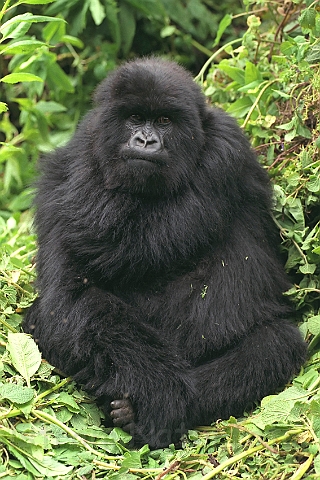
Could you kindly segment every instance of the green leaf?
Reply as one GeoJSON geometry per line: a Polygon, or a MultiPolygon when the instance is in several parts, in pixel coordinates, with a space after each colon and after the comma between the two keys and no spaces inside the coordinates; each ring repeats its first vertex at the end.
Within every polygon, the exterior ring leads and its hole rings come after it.
{"type": "Polygon", "coordinates": [[[232,22],[233,16],[230,14],[226,14],[222,19],[219,24],[215,40],[214,39],[213,47],[214,47],[219,44],[219,42],[222,36],[226,29],[232,22]]]}
{"type": "Polygon", "coordinates": [[[2,102],[0,102],[0,113],[2,113],[8,110],[8,107],[6,103],[2,102]]]}
{"type": "Polygon", "coordinates": [[[315,473],[317,474],[320,474],[320,454],[319,454],[315,457],[314,462],[315,473]]]}
{"type": "Polygon", "coordinates": [[[235,81],[240,85],[244,85],[245,83],[245,75],[243,70],[237,67],[230,66],[224,61],[223,61],[219,63],[219,69],[225,72],[231,79],[235,81]]]}
{"type": "Polygon", "coordinates": [[[294,218],[296,222],[295,229],[297,231],[304,228],[305,226],[305,221],[304,212],[301,200],[300,198],[295,198],[287,197],[286,201],[286,205],[289,211],[290,215],[294,218]]]}
{"type": "Polygon", "coordinates": [[[33,14],[28,13],[19,15],[13,18],[6,22],[0,27],[0,31],[3,36],[2,40],[6,39],[11,38],[21,37],[25,35],[31,26],[31,22],[23,21],[23,18],[29,18],[33,14]],[[21,18],[17,20],[18,16],[21,18]]]}
{"type": "Polygon", "coordinates": [[[277,126],[277,128],[285,130],[290,130],[295,127],[296,123],[296,117],[295,117],[291,119],[290,122],[283,124],[277,126]]]}
{"type": "Polygon", "coordinates": [[[29,458],[30,463],[37,469],[40,474],[46,477],[52,477],[63,476],[67,474],[73,470],[73,466],[66,466],[59,462],[53,458],[45,454],[41,460],[38,460],[34,458],[30,457],[29,458]]]}
{"type": "Polygon", "coordinates": [[[43,82],[43,79],[38,76],[35,75],[30,73],[11,73],[13,74],[9,74],[4,77],[0,79],[1,82],[12,84],[23,82],[43,82]]]}
{"type": "Polygon", "coordinates": [[[291,96],[290,95],[286,93],[276,89],[272,89],[272,91],[276,93],[281,97],[286,99],[287,100],[291,98],[291,96]]]}
{"type": "Polygon", "coordinates": [[[59,113],[64,112],[68,109],[65,106],[54,101],[39,101],[35,106],[35,108],[41,112],[42,114],[59,113]]]}
{"type": "Polygon", "coordinates": [[[252,102],[248,96],[245,97],[241,98],[240,98],[230,105],[226,111],[229,113],[233,114],[235,117],[240,118],[247,114],[251,107],[252,106],[252,102]]]}
{"type": "Polygon", "coordinates": [[[303,121],[301,117],[298,113],[296,113],[290,122],[278,126],[279,129],[281,129],[289,131],[285,136],[285,140],[290,141],[297,136],[302,136],[306,138],[311,138],[311,133],[308,128],[304,126],[303,121]]]}
{"type": "Polygon", "coordinates": [[[302,122],[299,122],[297,126],[297,134],[305,138],[311,138],[312,136],[310,130],[306,127],[304,126],[302,122]]]}
{"type": "Polygon", "coordinates": [[[34,398],[34,390],[31,388],[19,385],[12,383],[7,383],[5,384],[0,384],[0,395],[1,397],[9,400],[14,403],[21,404],[27,403],[34,398]]]}
{"type": "Polygon", "coordinates": [[[307,323],[309,331],[314,335],[319,335],[320,333],[320,315],[316,315],[309,318],[307,323]]]}
{"type": "Polygon", "coordinates": [[[160,34],[161,38],[164,38],[172,36],[176,31],[176,27],[172,25],[168,25],[161,30],[160,34]]]}
{"type": "Polygon", "coordinates": [[[288,57],[289,56],[293,55],[296,51],[297,48],[296,45],[288,41],[284,41],[280,46],[280,49],[283,54],[288,57]]]}
{"type": "Polygon", "coordinates": [[[61,38],[66,32],[66,25],[63,23],[58,23],[48,22],[42,29],[42,39],[47,43],[54,45],[61,42],[61,38]]]}
{"type": "Polygon", "coordinates": [[[110,31],[111,35],[116,47],[117,52],[121,45],[121,38],[120,25],[118,15],[118,7],[117,3],[113,0],[106,2],[106,18],[107,18],[110,31]]]}
{"type": "Polygon", "coordinates": [[[260,414],[250,420],[260,428],[263,429],[267,426],[278,422],[299,421],[299,404],[309,396],[309,392],[301,388],[294,386],[288,388],[284,391],[277,395],[272,395],[264,398],[261,403],[262,410],[261,410],[260,414]]]}
{"type": "Polygon", "coordinates": [[[17,3],[22,4],[39,5],[50,4],[48,3],[52,3],[56,0],[21,0],[17,3]]]}
{"type": "Polygon", "coordinates": [[[303,389],[307,390],[311,387],[313,386],[314,382],[316,382],[318,378],[318,373],[316,369],[311,369],[306,372],[300,375],[295,380],[295,385],[300,385],[303,389]]]}
{"type": "Polygon", "coordinates": [[[26,381],[28,386],[30,386],[30,379],[37,371],[41,363],[41,355],[37,346],[33,339],[27,335],[23,333],[14,333],[8,332],[8,343],[7,347],[11,357],[13,365],[17,371],[21,374],[26,381]]]}
{"type": "Polygon", "coordinates": [[[302,28],[306,28],[311,29],[315,26],[316,16],[317,13],[315,9],[307,9],[303,10],[298,20],[302,28]]]}
{"type": "Polygon", "coordinates": [[[64,91],[71,93],[73,93],[74,89],[74,88],[69,78],[57,63],[52,63],[52,64],[48,66],[47,74],[48,72],[47,81],[48,83],[54,90],[55,86],[64,91]]]}
{"type": "Polygon", "coordinates": [[[310,153],[307,149],[303,149],[300,154],[299,156],[301,160],[302,167],[305,168],[311,164],[312,162],[313,164],[313,159],[310,153]]]}
{"type": "Polygon", "coordinates": [[[318,175],[310,175],[309,179],[306,185],[307,189],[311,192],[316,193],[320,192],[320,176],[318,175]]]}
{"type": "Polygon", "coordinates": [[[300,181],[300,174],[297,172],[292,172],[287,178],[288,185],[291,186],[295,187],[295,186],[299,185],[300,181]]]}
{"type": "Polygon", "coordinates": [[[141,468],[141,456],[140,452],[136,451],[132,451],[130,452],[126,452],[124,455],[124,459],[121,466],[120,473],[124,473],[127,469],[134,468],[141,468]]]}
{"type": "Polygon", "coordinates": [[[77,4],[78,8],[75,11],[76,13],[73,19],[72,25],[71,34],[76,36],[77,35],[81,32],[83,31],[86,26],[86,23],[87,13],[89,9],[90,5],[90,0],[85,0],[82,2],[78,2],[77,4]]]}
{"type": "MultiPolygon", "coordinates": [[[[32,190],[28,189],[24,189],[21,193],[17,195],[12,198],[12,201],[10,201],[7,208],[13,212],[26,210],[30,208],[32,204],[33,194],[32,190]]],[[[11,258],[12,263],[14,262],[14,258],[11,258]]],[[[19,268],[24,268],[24,266],[20,266],[19,268]]]]}
{"type": "MultiPolygon", "coordinates": [[[[145,17],[155,18],[161,20],[168,16],[174,20],[172,15],[168,8],[168,4],[167,2],[164,9],[163,1],[155,0],[127,0],[127,2],[140,12],[142,12],[145,17]]],[[[169,0],[169,4],[173,4],[173,10],[176,11],[179,4],[178,2],[172,2],[172,0],[169,0]]],[[[110,1],[113,2],[113,0],[110,1]]]]}
{"type": "Polygon", "coordinates": [[[91,0],[89,8],[94,22],[97,26],[101,24],[105,18],[106,16],[105,10],[99,0],[91,0]]]}
{"type": "Polygon", "coordinates": [[[250,84],[253,82],[258,81],[256,80],[262,81],[262,78],[260,73],[258,69],[252,62],[248,61],[246,62],[245,73],[245,84],[250,84]]]}
{"type": "Polygon", "coordinates": [[[46,16],[38,15],[34,15],[30,12],[15,16],[6,22],[0,27],[0,31],[3,35],[2,40],[9,38],[13,38],[22,37],[29,29],[32,23],[47,22],[65,22],[63,19],[46,16]]]}
{"type": "Polygon", "coordinates": [[[13,181],[16,181],[20,188],[22,185],[21,174],[21,170],[18,159],[13,156],[10,157],[8,157],[7,161],[5,164],[5,170],[3,182],[4,190],[8,192],[13,181]]]}
{"type": "Polygon", "coordinates": [[[306,57],[307,62],[311,63],[315,63],[320,61],[320,44],[315,44],[317,45],[312,46],[309,52],[306,57]]]}
{"type": "Polygon", "coordinates": [[[61,41],[65,43],[68,43],[78,48],[82,49],[84,48],[84,44],[79,38],[69,35],[64,35],[61,37],[61,41]]]}
{"type": "Polygon", "coordinates": [[[16,289],[12,286],[8,285],[4,285],[1,291],[1,292],[10,304],[15,304],[17,299],[17,293],[16,289]]]}
{"type": "Polygon", "coordinates": [[[133,11],[131,7],[125,3],[121,7],[119,14],[119,20],[121,32],[121,45],[124,56],[129,53],[135,33],[136,29],[136,25],[135,16],[133,11]]]}
{"type": "Polygon", "coordinates": [[[75,413],[79,412],[80,408],[72,396],[65,392],[61,392],[57,398],[55,402],[59,404],[67,406],[68,408],[71,412],[75,413]]]}
{"type": "Polygon", "coordinates": [[[34,52],[38,47],[46,45],[45,43],[37,40],[21,40],[6,46],[5,47],[0,49],[0,53],[2,54],[6,53],[7,54],[23,54],[27,53],[34,52]]]}
{"type": "Polygon", "coordinates": [[[309,232],[307,236],[304,240],[301,246],[302,249],[306,251],[307,250],[308,250],[313,247],[312,246],[314,242],[317,238],[319,227],[318,225],[314,225],[316,226],[309,232]]]}
{"type": "Polygon", "coordinates": [[[18,459],[20,463],[19,468],[21,468],[21,464],[28,472],[30,472],[32,476],[31,478],[35,478],[39,477],[39,471],[35,469],[31,463],[29,462],[28,457],[34,454],[35,449],[31,451],[30,445],[25,446],[23,441],[16,440],[16,435],[13,436],[13,431],[10,435],[6,435],[9,437],[9,443],[4,436],[4,432],[1,430],[1,437],[2,443],[4,443],[14,458],[18,459]],[[15,443],[19,443],[17,447],[12,443],[13,439],[15,443]]]}
{"type": "Polygon", "coordinates": [[[241,87],[237,90],[240,92],[248,93],[251,93],[255,95],[261,90],[261,80],[255,80],[255,81],[248,83],[247,83],[242,87],[241,87]]]}
{"type": "Polygon", "coordinates": [[[314,274],[314,273],[316,269],[316,265],[314,264],[308,264],[308,263],[304,265],[299,267],[299,271],[304,274],[306,275],[309,274],[314,274]]]}

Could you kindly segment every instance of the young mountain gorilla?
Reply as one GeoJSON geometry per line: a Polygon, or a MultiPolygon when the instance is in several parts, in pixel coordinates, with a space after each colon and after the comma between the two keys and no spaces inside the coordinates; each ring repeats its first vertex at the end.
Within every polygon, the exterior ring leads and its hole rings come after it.
{"type": "Polygon", "coordinates": [[[103,402],[110,423],[132,433],[136,446],[148,442],[153,449],[177,441],[187,428],[240,414],[255,401],[283,386],[300,367],[305,358],[306,348],[296,327],[290,323],[290,306],[283,294],[289,285],[277,259],[276,246],[278,239],[270,213],[270,188],[268,179],[236,122],[222,111],[208,107],[200,90],[186,71],[173,63],[152,58],[126,63],[100,85],[95,96],[96,107],[85,117],[71,141],[41,161],[41,175],[38,183],[36,223],[39,240],[39,251],[37,259],[39,297],[26,315],[25,330],[33,334],[46,359],[78,381],[103,402]]]}

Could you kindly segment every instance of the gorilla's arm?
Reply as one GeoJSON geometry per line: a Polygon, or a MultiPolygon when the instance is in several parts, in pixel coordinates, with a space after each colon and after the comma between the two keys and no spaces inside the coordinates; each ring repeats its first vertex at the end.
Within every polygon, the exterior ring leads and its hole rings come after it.
{"type": "MultiPolygon", "coordinates": [[[[175,345],[170,343],[170,336],[161,338],[159,332],[143,319],[143,314],[135,307],[131,306],[113,294],[86,283],[80,282],[68,260],[67,253],[60,254],[57,242],[58,236],[54,233],[55,245],[49,254],[52,243],[48,235],[48,241],[43,243],[37,259],[42,265],[42,254],[46,259],[46,268],[41,268],[40,279],[45,288],[41,293],[41,301],[36,301],[26,314],[24,329],[32,333],[42,351],[46,352],[46,359],[85,386],[88,391],[101,398],[107,414],[110,413],[110,402],[116,401],[111,407],[111,416],[115,424],[125,427],[127,422],[125,412],[119,411],[119,400],[129,397],[134,413],[134,430],[130,429],[130,433],[134,435],[135,444],[149,443],[152,447],[158,447],[178,440],[186,427],[187,417],[186,408],[193,396],[193,387],[187,372],[188,363],[182,358],[180,359],[175,345]]],[[[129,424],[133,424],[131,415],[129,424]]]]}

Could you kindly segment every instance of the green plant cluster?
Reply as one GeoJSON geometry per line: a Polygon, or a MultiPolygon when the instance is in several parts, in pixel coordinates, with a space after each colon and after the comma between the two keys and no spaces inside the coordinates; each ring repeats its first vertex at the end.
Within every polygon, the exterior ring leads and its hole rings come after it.
{"type": "Polygon", "coordinates": [[[116,65],[119,59],[131,56],[158,52],[175,58],[189,65],[196,63],[196,51],[200,56],[208,54],[218,22],[232,0],[226,1],[224,7],[213,7],[214,2],[204,2],[200,0],[189,0],[186,5],[180,0],[173,2],[164,0],[5,0],[0,9],[0,113],[5,112],[0,119],[0,139],[3,143],[0,152],[0,211],[2,216],[7,216],[14,212],[28,208],[31,200],[30,191],[26,188],[34,178],[34,166],[38,155],[64,143],[70,138],[81,116],[90,107],[92,93],[95,87],[116,65]]]}
{"type": "Polygon", "coordinates": [[[320,140],[320,6],[318,1],[285,1],[245,0],[241,15],[238,2],[225,2],[215,17],[212,13],[217,2],[196,0],[171,2],[167,0],[5,0],[0,12],[0,204],[0,478],[24,480],[43,479],[86,479],[103,478],[115,480],[151,479],[206,479],[308,480],[320,478],[320,140]],[[139,42],[148,38],[153,49],[181,60],[194,49],[209,57],[197,77],[209,100],[234,115],[245,130],[274,184],[274,218],[281,232],[283,256],[294,287],[287,293],[295,302],[302,333],[309,342],[310,357],[301,372],[284,391],[265,398],[256,410],[239,419],[234,418],[188,432],[180,449],[173,447],[151,452],[147,446],[138,451],[130,448],[128,435],[117,429],[105,429],[102,414],[93,401],[69,379],[64,378],[42,359],[33,340],[21,332],[22,313],[34,300],[36,239],[31,227],[32,215],[30,208],[32,189],[26,186],[34,179],[37,156],[63,143],[72,135],[78,120],[88,105],[93,86],[123,57],[145,52],[139,49],[139,42]]]}
{"type": "MultiPolygon", "coordinates": [[[[214,54],[216,62],[211,66],[205,81],[205,92],[210,101],[220,106],[236,118],[248,134],[262,162],[273,180],[275,197],[274,216],[283,240],[283,251],[287,259],[286,268],[291,276],[294,286],[287,294],[293,297],[297,304],[299,316],[311,316],[313,326],[309,333],[320,335],[319,301],[320,295],[320,69],[320,10],[318,1],[276,2],[258,2],[247,0],[246,5],[255,7],[247,18],[248,28],[242,37],[224,45],[220,52],[214,54]]],[[[202,80],[206,65],[197,78],[202,80]]],[[[307,334],[307,323],[301,328],[307,334]]],[[[318,338],[313,340],[313,346],[317,343],[318,338]]]]}

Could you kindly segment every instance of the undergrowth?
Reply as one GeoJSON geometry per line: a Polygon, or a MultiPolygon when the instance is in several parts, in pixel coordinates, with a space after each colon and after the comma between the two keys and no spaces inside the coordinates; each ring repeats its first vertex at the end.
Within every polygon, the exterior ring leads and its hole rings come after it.
{"type": "MultiPolygon", "coordinates": [[[[202,84],[209,101],[220,106],[236,117],[249,136],[262,162],[272,178],[275,194],[274,217],[281,233],[283,254],[293,287],[287,292],[295,303],[301,331],[309,343],[309,359],[300,373],[284,391],[266,398],[251,412],[238,419],[233,418],[188,432],[180,449],[174,447],[150,452],[147,445],[138,451],[128,448],[129,436],[119,429],[104,429],[102,414],[92,399],[70,379],[61,377],[41,356],[33,340],[21,332],[22,313],[36,299],[34,292],[36,240],[31,228],[32,212],[28,210],[30,189],[22,188],[24,177],[32,179],[35,160],[39,151],[46,151],[55,143],[61,143],[71,134],[76,118],[66,114],[67,97],[74,89],[71,78],[60,68],[57,47],[50,46],[50,34],[61,42],[81,49],[81,41],[67,35],[65,25],[60,17],[34,18],[33,14],[1,26],[0,53],[8,66],[7,75],[1,79],[5,89],[0,130],[3,140],[0,150],[3,213],[0,217],[0,356],[0,478],[24,480],[38,479],[167,479],[257,479],[292,480],[320,478],[320,201],[320,121],[320,9],[319,2],[245,0],[247,29],[242,36],[221,45],[224,31],[235,19],[227,14],[220,23],[212,56],[196,78],[202,84]],[[29,26],[45,21],[44,39],[40,45],[35,37],[26,38],[29,26]],[[20,111],[19,125],[13,124],[5,103],[20,111]],[[47,59],[45,77],[33,68],[44,54],[47,59]],[[55,84],[54,71],[60,80],[55,84]],[[42,132],[36,128],[42,121],[42,132]]],[[[29,0],[24,3],[33,4],[50,2],[29,0]]],[[[5,11],[1,10],[0,25],[5,11]]]]}

